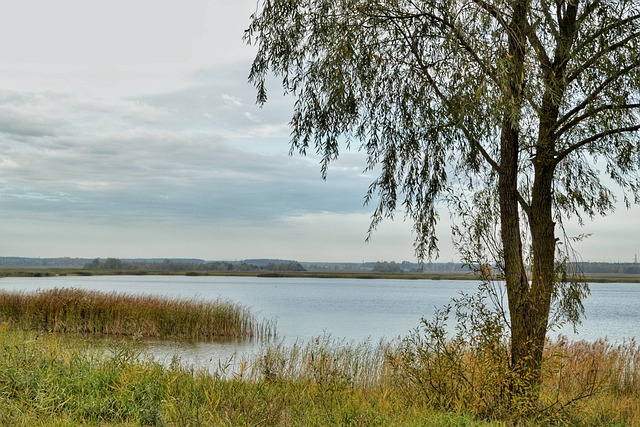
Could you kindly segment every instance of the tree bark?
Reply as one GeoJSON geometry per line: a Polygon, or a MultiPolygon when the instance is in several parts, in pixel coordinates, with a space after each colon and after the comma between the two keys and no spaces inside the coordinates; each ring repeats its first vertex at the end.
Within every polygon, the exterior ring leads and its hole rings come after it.
{"type": "Polygon", "coordinates": [[[530,230],[532,237],[533,265],[531,285],[524,261],[520,222],[518,179],[519,153],[519,119],[522,106],[523,81],[526,39],[525,30],[529,1],[515,1],[509,36],[509,73],[503,96],[511,102],[505,107],[501,135],[500,166],[498,184],[501,221],[501,236],[504,254],[505,279],[509,304],[511,328],[511,365],[514,374],[510,387],[512,397],[525,404],[523,410],[528,411],[538,398],[544,344],[546,335],[553,283],[555,248],[554,225],[552,219],[552,200],[551,193],[553,174],[552,162],[541,162],[537,164],[530,208],[528,212],[530,230]]]}

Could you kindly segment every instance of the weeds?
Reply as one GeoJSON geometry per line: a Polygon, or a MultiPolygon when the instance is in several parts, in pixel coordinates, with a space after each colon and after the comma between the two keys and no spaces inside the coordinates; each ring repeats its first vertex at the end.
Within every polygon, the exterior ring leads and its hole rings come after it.
{"type": "Polygon", "coordinates": [[[601,340],[591,343],[583,341],[569,342],[564,338],[546,342],[543,356],[542,379],[538,401],[522,400],[511,392],[515,376],[510,365],[509,342],[499,310],[490,309],[485,301],[487,293],[480,292],[455,298],[452,305],[438,312],[432,321],[423,319],[421,326],[401,342],[395,352],[390,353],[389,362],[393,366],[394,384],[408,400],[424,400],[432,409],[468,413],[480,419],[499,419],[515,425],[559,425],[580,426],[603,425],[620,426],[625,425],[640,426],[640,348],[635,340],[617,345],[601,340]],[[449,337],[447,325],[452,312],[457,321],[455,334],[449,337]]]}

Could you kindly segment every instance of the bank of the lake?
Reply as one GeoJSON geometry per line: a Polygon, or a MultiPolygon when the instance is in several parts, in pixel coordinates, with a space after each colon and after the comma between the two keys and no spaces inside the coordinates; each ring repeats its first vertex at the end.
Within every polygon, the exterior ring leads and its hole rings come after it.
{"type": "MultiPolygon", "coordinates": [[[[417,349],[401,347],[394,337],[410,335],[422,316],[429,318],[435,308],[444,305],[460,291],[473,292],[478,284],[472,281],[331,279],[295,278],[168,276],[74,276],[1,278],[0,289],[25,292],[65,287],[104,292],[124,292],[136,298],[142,294],[181,300],[214,300],[221,297],[245,304],[261,317],[276,317],[283,339],[263,346],[240,342],[226,343],[234,353],[218,354],[221,343],[203,343],[127,341],[113,342],[39,332],[21,332],[0,328],[0,425],[323,425],[486,425],[473,419],[502,414],[495,390],[501,388],[501,376],[492,375],[486,364],[470,364],[463,352],[461,360],[475,383],[464,387],[452,381],[451,368],[443,369],[442,386],[456,391],[433,401],[433,394],[422,388],[423,381],[411,369],[417,349]],[[199,359],[189,359],[189,352],[197,348],[199,359]],[[167,346],[164,357],[157,347],[167,346]]],[[[598,336],[624,337],[638,330],[635,310],[640,294],[639,285],[594,283],[592,296],[587,300],[585,328],[596,336],[591,342],[552,342],[548,348],[543,400],[548,409],[529,425],[552,421],[564,425],[640,425],[640,351],[635,343],[624,338],[602,341],[598,336]],[[597,394],[585,393],[592,383],[597,385],[597,394]],[[582,397],[567,407],[561,406],[578,396],[582,397]]]]}
{"type": "MultiPolygon", "coordinates": [[[[187,271],[133,270],[111,270],[67,268],[0,268],[0,277],[43,277],[66,276],[130,276],[156,275],[165,276],[204,276],[217,277],[224,276],[235,277],[311,278],[324,279],[409,280],[477,280],[476,274],[468,271],[416,272],[395,273],[334,271],[245,271],[187,271]]],[[[590,273],[585,275],[586,280],[591,283],[640,283],[640,274],[630,274],[590,273]]]]}
{"type": "Polygon", "coordinates": [[[621,427],[640,425],[640,352],[636,346],[612,346],[602,342],[589,345],[556,343],[547,352],[540,410],[526,420],[504,410],[498,389],[505,381],[482,370],[493,368],[485,365],[464,365],[472,382],[462,388],[448,370],[427,379],[455,392],[436,399],[407,374],[413,357],[400,347],[367,344],[345,345],[324,339],[290,347],[275,346],[235,368],[219,373],[185,367],[176,362],[166,366],[142,356],[134,343],[89,340],[73,336],[10,330],[0,326],[0,426],[185,426],[189,425],[342,426],[536,426],[545,425],[582,426],[605,425],[621,427]],[[504,421],[482,421],[487,418],[499,417],[504,421]],[[596,384],[595,392],[589,392],[588,384],[596,384]]]}

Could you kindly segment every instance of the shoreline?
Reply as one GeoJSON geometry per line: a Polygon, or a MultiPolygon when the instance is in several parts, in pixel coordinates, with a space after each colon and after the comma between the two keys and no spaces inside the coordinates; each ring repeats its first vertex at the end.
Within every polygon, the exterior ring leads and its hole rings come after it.
{"type": "MultiPolygon", "coordinates": [[[[130,275],[195,276],[213,277],[218,276],[240,276],[270,278],[309,278],[383,280],[479,280],[473,272],[437,272],[421,273],[417,272],[397,273],[353,272],[328,272],[324,271],[288,272],[271,272],[263,271],[241,272],[225,271],[221,272],[215,271],[176,271],[172,272],[164,271],[116,270],[90,270],[67,268],[0,268],[0,278],[7,277],[44,277],[67,276],[107,276],[130,275]]],[[[619,274],[591,273],[584,275],[588,283],[640,283],[640,274],[619,274]]]]}

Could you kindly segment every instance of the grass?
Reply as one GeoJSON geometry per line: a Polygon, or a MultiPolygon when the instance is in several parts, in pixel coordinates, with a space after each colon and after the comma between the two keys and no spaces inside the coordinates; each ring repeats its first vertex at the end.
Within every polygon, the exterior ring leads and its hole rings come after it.
{"type": "Polygon", "coordinates": [[[376,381],[367,385],[353,378],[373,378],[356,368],[357,362],[369,363],[377,348],[356,347],[351,350],[333,346],[327,340],[288,349],[276,346],[243,371],[217,374],[186,368],[175,362],[167,367],[140,357],[140,351],[126,344],[111,348],[102,342],[99,352],[88,340],[51,333],[15,330],[0,327],[0,425],[7,426],[244,426],[450,426],[484,426],[492,424],[473,420],[465,414],[450,414],[433,411],[418,402],[408,402],[382,382],[376,381]],[[287,364],[306,364],[299,369],[271,372],[269,379],[263,364],[265,358],[285,357],[287,364]],[[338,362],[329,369],[321,368],[330,359],[344,357],[350,362],[338,362]],[[348,376],[355,371],[364,374],[353,377],[335,376],[339,372],[348,376]],[[300,359],[290,359],[291,351],[298,352],[300,359]]]}
{"type": "Polygon", "coordinates": [[[0,292],[0,320],[14,327],[24,329],[83,334],[124,336],[151,338],[172,338],[198,340],[207,340],[220,337],[231,338],[269,338],[276,332],[272,321],[258,321],[247,308],[228,301],[203,301],[163,298],[145,295],[137,296],[113,292],[109,293],[63,288],[58,288],[34,293],[14,292],[0,292]]]}
{"type": "MultiPolygon", "coordinates": [[[[144,340],[96,339],[105,336],[122,336],[211,337],[212,326],[200,327],[208,318],[204,313],[216,311],[207,303],[60,289],[32,294],[0,293],[3,321],[0,325],[0,425],[7,426],[274,426],[528,426],[547,425],[570,426],[640,426],[640,347],[635,340],[614,345],[605,340],[594,342],[569,342],[564,338],[547,343],[540,403],[533,418],[524,419],[498,410],[508,371],[499,341],[494,350],[489,346],[475,348],[444,343],[445,352],[427,346],[420,340],[371,343],[349,343],[322,337],[288,346],[270,340],[257,356],[244,360],[234,360],[214,373],[185,366],[176,358],[168,367],[144,356],[144,340]],[[183,333],[179,329],[200,331],[183,333]]],[[[230,334],[227,325],[217,330],[230,334]]],[[[243,326],[245,332],[259,328],[243,326]]]]}
{"type": "Polygon", "coordinates": [[[284,346],[274,343],[265,347],[260,355],[216,373],[185,367],[175,360],[168,367],[142,356],[143,350],[133,342],[88,339],[54,333],[16,330],[0,326],[0,425],[7,426],[317,426],[444,426],[452,427],[561,425],[566,426],[640,426],[638,374],[640,351],[634,342],[616,346],[603,341],[595,343],[568,343],[561,341],[548,344],[547,357],[556,362],[547,364],[542,401],[549,402],[580,393],[591,378],[597,379],[597,392],[563,407],[553,406],[554,416],[527,422],[522,420],[496,421],[474,419],[473,410],[444,411],[428,404],[428,397],[407,389],[405,384],[399,383],[399,371],[388,361],[398,349],[397,345],[383,342],[351,344],[321,337],[310,342],[284,346]]]}

